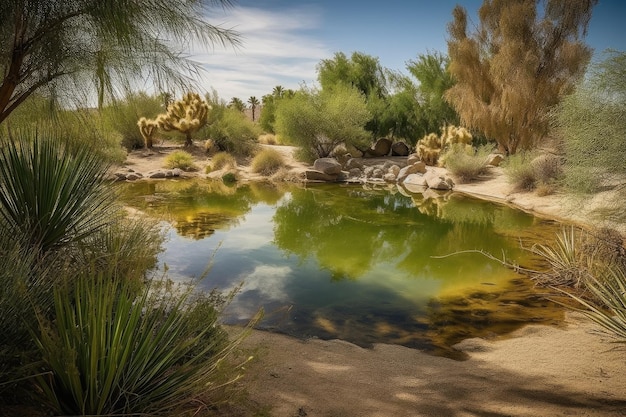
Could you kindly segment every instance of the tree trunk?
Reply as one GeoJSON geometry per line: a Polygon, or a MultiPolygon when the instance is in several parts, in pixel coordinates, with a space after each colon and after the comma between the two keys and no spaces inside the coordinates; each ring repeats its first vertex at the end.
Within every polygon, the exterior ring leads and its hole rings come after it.
{"type": "Polygon", "coordinates": [[[186,140],[184,146],[187,147],[193,146],[193,142],[192,140],[191,133],[187,132],[186,135],[186,140]]]}

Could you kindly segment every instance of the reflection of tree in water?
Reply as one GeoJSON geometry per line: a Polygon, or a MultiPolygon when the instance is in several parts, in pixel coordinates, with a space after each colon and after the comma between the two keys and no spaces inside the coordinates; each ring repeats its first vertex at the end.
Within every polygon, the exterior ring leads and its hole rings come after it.
{"type": "Polygon", "coordinates": [[[199,212],[190,217],[187,217],[184,221],[178,220],[174,220],[174,226],[179,235],[192,238],[196,240],[200,240],[210,236],[214,233],[216,229],[221,229],[235,224],[239,221],[218,213],[207,213],[199,212]]]}

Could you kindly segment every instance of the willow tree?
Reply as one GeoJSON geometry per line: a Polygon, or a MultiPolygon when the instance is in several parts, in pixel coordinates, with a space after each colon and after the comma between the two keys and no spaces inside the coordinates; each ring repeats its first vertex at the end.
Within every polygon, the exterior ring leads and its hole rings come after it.
{"type": "Polygon", "coordinates": [[[191,0],[181,1],[159,0],[129,0],[125,1],[107,0],[11,0],[0,2],[0,123],[31,94],[47,89],[61,91],[67,94],[84,93],[87,85],[88,92],[98,96],[98,105],[121,88],[133,86],[133,81],[149,78],[155,83],[157,89],[168,89],[166,85],[179,86],[188,84],[191,76],[201,68],[184,54],[184,49],[192,46],[235,45],[240,41],[237,32],[210,24],[204,18],[215,5],[230,6],[231,0],[191,0]]]}
{"type": "Polygon", "coordinates": [[[446,98],[455,108],[459,114],[463,125],[481,132],[487,137],[496,141],[500,150],[513,154],[519,149],[528,149],[534,147],[549,133],[549,109],[559,103],[560,99],[570,92],[584,73],[592,52],[581,40],[586,33],[595,0],[485,0],[479,10],[480,23],[475,32],[468,35],[467,11],[458,5],[453,11],[453,20],[449,25],[448,53],[451,61],[449,69],[457,83],[446,92],[446,98]],[[541,13],[537,9],[540,2],[546,7],[541,13]]]}

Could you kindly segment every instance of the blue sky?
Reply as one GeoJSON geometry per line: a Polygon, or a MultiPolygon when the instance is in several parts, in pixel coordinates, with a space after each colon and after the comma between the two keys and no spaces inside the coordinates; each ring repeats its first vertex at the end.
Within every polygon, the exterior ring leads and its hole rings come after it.
{"type": "MultiPolygon", "coordinates": [[[[331,58],[337,52],[351,53],[357,51],[379,58],[381,65],[389,69],[406,73],[406,63],[420,54],[435,51],[446,52],[447,25],[452,19],[451,11],[457,3],[468,9],[472,24],[478,24],[476,13],[483,0],[392,0],[380,1],[304,0],[300,1],[278,0],[239,0],[234,7],[227,10],[215,9],[209,19],[211,23],[239,31],[243,37],[243,45],[237,49],[216,47],[210,51],[195,52],[194,57],[207,69],[202,78],[202,86],[209,92],[213,87],[225,101],[238,96],[245,102],[251,95],[260,99],[277,85],[297,90],[302,83],[312,86],[316,81],[316,66],[322,59],[331,58]]],[[[594,11],[586,40],[598,53],[608,48],[626,51],[626,0],[600,0],[594,11]]]]}

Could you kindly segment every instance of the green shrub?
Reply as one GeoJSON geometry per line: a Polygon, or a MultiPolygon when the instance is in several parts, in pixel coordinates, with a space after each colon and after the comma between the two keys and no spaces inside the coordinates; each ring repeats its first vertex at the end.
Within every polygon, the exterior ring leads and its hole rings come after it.
{"type": "Polygon", "coordinates": [[[109,129],[116,132],[120,135],[121,145],[129,150],[138,149],[144,147],[144,140],[137,126],[138,121],[142,116],[152,120],[160,113],[164,112],[162,99],[157,96],[151,96],[143,92],[139,92],[130,94],[124,99],[102,109],[101,112],[105,126],[109,129]]]}
{"type": "Polygon", "coordinates": [[[234,168],[237,166],[235,158],[230,154],[226,152],[217,152],[211,159],[212,169],[217,170],[228,168],[234,168]]]}
{"type": "Polygon", "coordinates": [[[192,155],[185,151],[180,150],[176,150],[170,154],[165,158],[165,167],[172,169],[178,168],[184,171],[192,171],[198,169],[194,164],[194,160],[192,155]]]}
{"type": "Polygon", "coordinates": [[[487,171],[487,167],[488,157],[491,152],[491,146],[482,147],[475,151],[468,153],[467,148],[464,144],[455,144],[450,146],[446,152],[441,156],[440,161],[444,163],[446,168],[455,176],[460,183],[466,183],[477,179],[487,171]]]}
{"type": "Polygon", "coordinates": [[[194,295],[193,288],[182,289],[162,281],[152,281],[138,297],[128,280],[117,279],[107,270],[94,276],[90,270],[72,279],[72,285],[58,285],[54,291],[55,321],[49,321],[41,316],[37,343],[41,351],[44,366],[52,374],[38,377],[37,384],[47,402],[57,413],[73,415],[144,415],[161,414],[176,415],[197,407],[217,386],[237,380],[241,366],[233,366],[225,379],[223,366],[235,347],[217,323],[218,312],[211,298],[194,295]]]}
{"type": "Polygon", "coordinates": [[[211,139],[216,147],[221,151],[227,152],[239,156],[249,156],[253,155],[258,145],[257,140],[262,133],[261,128],[250,120],[242,113],[235,109],[229,108],[219,105],[212,104],[213,107],[209,115],[209,124],[199,133],[211,139]]]}
{"type": "Polygon", "coordinates": [[[227,185],[232,185],[236,183],[237,182],[237,178],[236,174],[232,172],[228,172],[222,176],[222,181],[227,185]]]}
{"type": "Polygon", "coordinates": [[[252,171],[264,175],[270,175],[274,173],[278,170],[285,165],[282,155],[277,150],[265,148],[254,157],[251,164],[252,171]]]}
{"type": "Polygon", "coordinates": [[[532,158],[530,153],[520,152],[514,155],[509,155],[503,164],[504,170],[508,180],[514,191],[531,191],[535,189],[538,183],[537,175],[534,168],[530,162],[532,158]]]}

